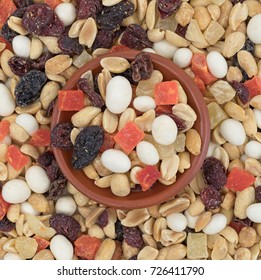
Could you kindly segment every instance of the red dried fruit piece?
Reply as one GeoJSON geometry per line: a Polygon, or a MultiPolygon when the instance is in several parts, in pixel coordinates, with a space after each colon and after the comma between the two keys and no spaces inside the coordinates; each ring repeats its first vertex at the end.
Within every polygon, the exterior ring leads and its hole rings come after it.
{"type": "Polygon", "coordinates": [[[73,125],[70,123],[59,123],[52,129],[51,134],[51,142],[52,146],[63,150],[70,150],[73,146],[72,142],[71,141],[70,135],[73,128],[73,125]]]}
{"type": "Polygon", "coordinates": [[[141,231],[138,227],[128,227],[124,226],[123,229],[123,237],[126,243],[130,246],[137,248],[142,248],[143,244],[144,244],[142,236],[142,232],[141,231]]]}
{"type": "Polygon", "coordinates": [[[6,120],[2,120],[0,123],[0,141],[4,139],[6,135],[7,136],[10,132],[10,123],[6,120]]]}
{"type": "Polygon", "coordinates": [[[166,18],[173,14],[179,8],[181,4],[181,0],[157,0],[157,7],[160,13],[162,19],[166,18]]]}
{"type": "Polygon", "coordinates": [[[206,89],[205,85],[203,81],[200,77],[196,75],[194,78],[194,81],[197,86],[202,93],[205,93],[206,89]]]}
{"type": "Polygon", "coordinates": [[[261,77],[257,76],[256,76],[251,79],[252,80],[247,80],[244,84],[248,90],[249,91],[250,99],[257,95],[261,94],[261,77]]]}
{"type": "Polygon", "coordinates": [[[62,0],[44,0],[44,3],[48,4],[53,10],[55,7],[63,2],[62,0]]]}
{"type": "Polygon", "coordinates": [[[152,74],[153,70],[153,66],[152,61],[150,55],[144,52],[142,52],[137,55],[136,56],[134,60],[131,64],[132,78],[134,82],[138,82],[141,80],[145,80],[150,78],[152,74]]]}
{"type": "Polygon", "coordinates": [[[154,93],[155,101],[156,105],[173,105],[178,103],[178,86],[177,82],[173,81],[169,81],[165,82],[161,82],[156,84],[154,89],[154,93]]]}
{"type": "Polygon", "coordinates": [[[74,242],[75,248],[75,255],[82,258],[89,260],[93,260],[97,251],[101,244],[101,240],[95,237],[92,237],[88,235],[82,235],[74,242]]]}
{"type": "Polygon", "coordinates": [[[127,51],[132,50],[126,46],[122,45],[116,45],[118,46],[114,46],[110,49],[110,53],[121,51],[127,51]]]}
{"type": "Polygon", "coordinates": [[[200,193],[200,197],[207,210],[213,210],[217,208],[221,205],[222,201],[222,196],[220,192],[216,189],[211,186],[206,186],[208,187],[203,188],[200,193]]]}
{"type": "Polygon", "coordinates": [[[102,5],[101,0],[76,0],[77,12],[77,19],[86,19],[90,17],[91,17],[95,19],[98,12],[99,13],[101,11],[103,6],[102,5]]]}
{"type": "Polygon", "coordinates": [[[121,129],[118,132],[114,137],[115,142],[121,146],[121,147],[125,152],[129,154],[144,137],[144,133],[134,122],[130,121],[121,129]]]}
{"type": "Polygon", "coordinates": [[[77,111],[81,110],[84,106],[84,94],[82,90],[60,90],[58,93],[58,107],[60,111],[77,111]]]}
{"type": "Polygon", "coordinates": [[[15,223],[11,222],[6,216],[4,218],[0,220],[0,233],[1,231],[4,232],[8,232],[12,231],[15,227],[15,223]]]}
{"type": "Polygon", "coordinates": [[[25,165],[29,163],[29,161],[28,157],[23,154],[15,145],[10,145],[12,146],[9,146],[7,151],[6,158],[7,162],[17,171],[21,170],[25,165]]]}
{"type": "Polygon", "coordinates": [[[38,236],[34,236],[33,238],[37,241],[38,245],[36,253],[37,253],[42,250],[47,248],[50,244],[50,242],[43,238],[38,236]]]}
{"type": "Polygon", "coordinates": [[[115,144],[115,142],[114,138],[115,134],[110,134],[106,132],[104,132],[104,140],[102,145],[99,151],[102,153],[107,150],[113,148],[115,144]]]}
{"type": "Polygon", "coordinates": [[[108,223],[109,219],[108,214],[108,212],[106,208],[99,216],[96,222],[96,224],[102,228],[106,227],[108,223]]]}
{"type": "Polygon", "coordinates": [[[227,178],[227,182],[225,186],[226,188],[231,189],[235,191],[241,191],[249,187],[255,182],[255,178],[253,175],[246,171],[235,167],[235,168],[232,169],[227,178]]]}
{"type": "Polygon", "coordinates": [[[1,0],[0,3],[0,30],[2,27],[6,22],[9,16],[17,9],[15,5],[12,0],[1,0]]]}
{"type": "Polygon", "coordinates": [[[158,170],[156,166],[147,166],[144,168],[136,174],[136,178],[142,187],[142,190],[145,191],[149,190],[154,183],[161,177],[161,173],[158,170]]]}
{"type": "Polygon", "coordinates": [[[32,67],[31,68],[31,63],[30,59],[20,57],[16,56],[13,56],[13,57],[9,59],[8,64],[14,74],[21,77],[30,71],[32,67]]]}
{"type": "Polygon", "coordinates": [[[0,37],[0,44],[5,44],[5,48],[1,51],[0,52],[0,56],[2,52],[6,49],[10,50],[11,51],[12,51],[12,47],[10,43],[1,36],[0,37]]]}
{"type": "Polygon", "coordinates": [[[172,114],[172,106],[170,105],[158,105],[157,107],[156,105],[155,113],[156,111],[156,115],[167,114],[172,114]]]}
{"type": "Polygon", "coordinates": [[[212,75],[209,71],[207,65],[206,59],[206,55],[205,54],[197,53],[193,55],[191,63],[191,68],[195,75],[196,75],[207,85],[214,83],[217,79],[217,78],[212,75]]]}
{"type": "Polygon", "coordinates": [[[232,84],[231,82],[232,87],[236,90],[236,94],[242,103],[243,104],[245,105],[246,104],[249,102],[250,96],[249,92],[246,86],[242,83],[240,83],[236,81],[232,81],[232,84]]]}
{"type": "Polygon", "coordinates": [[[10,205],[10,204],[3,199],[2,194],[0,191],[0,220],[2,220],[6,214],[8,209],[10,205]]]}
{"type": "Polygon", "coordinates": [[[51,138],[50,136],[51,132],[50,129],[44,128],[37,130],[32,136],[31,141],[30,139],[30,144],[34,146],[49,146],[51,142],[51,138]]]}

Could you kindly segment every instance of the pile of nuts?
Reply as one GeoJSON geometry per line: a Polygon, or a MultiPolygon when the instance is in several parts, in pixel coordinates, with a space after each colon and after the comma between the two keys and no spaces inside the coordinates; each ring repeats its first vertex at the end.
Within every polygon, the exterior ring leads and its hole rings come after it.
{"type": "MultiPolygon", "coordinates": [[[[0,259],[32,259],[36,260],[67,259],[170,259],[255,260],[261,258],[261,107],[261,0],[208,0],[172,1],[168,6],[164,0],[99,0],[53,1],[7,0],[0,2],[1,15],[0,60],[0,214],[0,259]],[[211,126],[211,140],[207,157],[201,170],[189,185],[176,196],[161,204],[148,208],[126,211],[107,208],[81,194],[62,174],[50,149],[50,128],[52,109],[59,92],[74,72],[91,59],[111,51],[126,49],[126,47],[157,53],[170,59],[185,70],[201,90],[209,111],[211,126]],[[34,17],[37,13],[37,25],[34,17]]],[[[107,71],[103,71],[99,83],[106,85],[110,78],[107,71]]],[[[148,92],[148,79],[145,83],[140,91],[148,92]]],[[[151,87],[156,77],[149,83],[151,87]]],[[[101,96],[105,93],[99,88],[101,96]]]]}

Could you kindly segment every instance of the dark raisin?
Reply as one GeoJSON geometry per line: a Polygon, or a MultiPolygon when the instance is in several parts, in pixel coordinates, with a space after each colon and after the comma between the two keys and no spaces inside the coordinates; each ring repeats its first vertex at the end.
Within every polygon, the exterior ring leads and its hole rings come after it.
{"type": "Polygon", "coordinates": [[[44,71],[45,69],[45,64],[47,61],[48,60],[53,56],[50,52],[47,51],[42,54],[41,55],[38,59],[34,60],[31,61],[31,65],[33,69],[44,71]]]}
{"type": "Polygon", "coordinates": [[[132,76],[132,72],[131,68],[128,68],[128,69],[121,73],[119,74],[122,76],[126,78],[131,84],[136,85],[138,84],[134,81],[133,80],[132,76]]]}
{"type": "Polygon", "coordinates": [[[27,29],[29,33],[31,33],[35,35],[46,36],[54,36],[58,37],[63,33],[65,29],[64,25],[50,6],[46,4],[34,4],[30,6],[29,6],[23,16],[22,20],[23,26],[27,29]]]}
{"type": "Polygon", "coordinates": [[[4,232],[8,232],[12,231],[15,227],[15,223],[12,223],[6,216],[0,220],[0,233],[1,231],[4,232]]]}
{"type": "Polygon", "coordinates": [[[152,42],[148,39],[146,31],[139,25],[135,24],[132,24],[128,26],[125,31],[122,35],[120,43],[132,49],[143,50],[141,49],[147,48],[151,48],[152,46],[152,42]]]}
{"type": "Polygon", "coordinates": [[[31,70],[31,61],[28,59],[20,57],[14,56],[13,57],[9,59],[8,64],[14,74],[18,76],[22,76],[31,70]]]}
{"type": "Polygon", "coordinates": [[[51,117],[54,109],[55,103],[56,105],[56,99],[52,100],[54,101],[51,101],[46,110],[45,115],[47,117],[51,117]]]}
{"type": "Polygon", "coordinates": [[[137,255],[135,255],[131,257],[130,256],[129,260],[137,260],[137,255]]]}
{"type": "Polygon", "coordinates": [[[22,77],[18,83],[15,89],[16,104],[19,106],[24,107],[30,105],[40,97],[41,90],[47,80],[46,74],[38,70],[31,70],[23,76],[22,77]]]}
{"type": "Polygon", "coordinates": [[[237,54],[235,54],[232,58],[232,62],[233,66],[238,67],[240,70],[242,74],[242,78],[241,82],[246,82],[244,81],[249,80],[249,78],[246,72],[240,65],[237,58],[237,54]]]}
{"type": "Polygon", "coordinates": [[[102,5],[101,0],[78,0],[76,1],[77,5],[77,19],[86,19],[90,17],[94,18],[94,19],[96,18],[96,14],[100,12],[102,9],[102,5]]]}
{"type": "Polygon", "coordinates": [[[238,81],[234,81],[231,83],[232,87],[236,90],[236,93],[238,97],[242,103],[243,104],[245,105],[246,104],[249,102],[250,98],[249,92],[246,86],[242,83],[236,82],[238,81]]]}
{"type": "Polygon", "coordinates": [[[97,34],[94,42],[92,46],[92,50],[94,50],[98,48],[105,48],[110,49],[113,45],[113,41],[114,43],[115,36],[114,32],[106,30],[99,30],[97,34]]]}
{"type": "Polygon", "coordinates": [[[142,190],[142,188],[140,184],[135,184],[135,186],[130,189],[132,193],[133,192],[136,193],[137,192],[141,192],[142,190]]]}
{"type": "Polygon", "coordinates": [[[178,35],[184,38],[185,38],[186,33],[188,26],[187,24],[187,26],[183,26],[179,24],[178,24],[175,31],[178,35]]]}
{"type": "Polygon", "coordinates": [[[231,0],[232,4],[234,5],[238,3],[242,3],[246,0],[231,0]]]}
{"type": "Polygon", "coordinates": [[[145,80],[150,78],[152,74],[153,70],[153,66],[151,58],[149,54],[144,52],[142,52],[137,55],[136,56],[134,60],[131,64],[132,76],[133,81],[138,82],[141,80],[145,80]]]}
{"type": "Polygon", "coordinates": [[[121,242],[123,241],[123,227],[120,220],[117,220],[115,224],[115,226],[116,240],[117,240],[121,242]]]}
{"type": "Polygon", "coordinates": [[[57,233],[63,235],[67,238],[72,242],[74,242],[77,238],[77,237],[80,232],[80,225],[78,221],[74,218],[70,216],[68,216],[64,214],[55,214],[51,216],[49,220],[50,226],[55,229],[57,233]]]}
{"type": "Polygon", "coordinates": [[[245,50],[249,52],[253,55],[254,55],[255,49],[255,45],[250,39],[246,39],[245,43],[242,49],[243,50],[245,50]]]}
{"type": "Polygon", "coordinates": [[[85,128],[76,136],[73,152],[72,161],[72,165],[74,169],[81,169],[88,165],[96,158],[103,143],[104,136],[104,132],[102,128],[98,126],[90,126],[85,128]]]}
{"type": "Polygon", "coordinates": [[[47,175],[51,182],[52,182],[62,177],[63,179],[63,174],[62,174],[60,169],[58,165],[56,160],[54,159],[51,163],[46,169],[46,171],[47,175]]]}
{"type": "Polygon", "coordinates": [[[255,196],[256,202],[261,202],[261,184],[259,187],[258,185],[255,189],[255,196]]]}
{"type": "Polygon", "coordinates": [[[100,108],[101,108],[104,106],[104,102],[102,98],[99,94],[95,92],[89,84],[87,79],[86,78],[82,78],[78,80],[78,84],[77,84],[79,89],[83,91],[87,96],[91,102],[93,106],[100,108]]]}
{"type": "Polygon", "coordinates": [[[51,134],[51,145],[54,147],[64,150],[70,150],[73,146],[73,145],[70,138],[70,134],[73,128],[73,125],[70,123],[59,123],[52,129],[51,134]]]}
{"type": "Polygon", "coordinates": [[[162,114],[166,115],[173,119],[173,120],[176,124],[179,132],[183,131],[183,130],[187,129],[187,126],[184,120],[175,115],[175,114],[164,112],[165,113],[157,114],[157,116],[158,116],[162,114]]]}
{"type": "Polygon", "coordinates": [[[173,14],[176,10],[177,11],[181,4],[181,0],[157,0],[157,7],[160,13],[162,19],[166,18],[173,14]]]}
{"type": "Polygon", "coordinates": [[[227,179],[225,167],[221,161],[213,157],[210,157],[205,159],[202,166],[203,172],[204,177],[207,183],[212,186],[218,190],[220,190],[226,183],[227,179]]]}
{"type": "Polygon", "coordinates": [[[240,232],[243,227],[250,227],[252,225],[252,221],[248,218],[242,219],[240,219],[236,217],[234,217],[230,223],[229,226],[236,230],[238,234],[240,232]]]}
{"type": "Polygon", "coordinates": [[[125,242],[129,245],[133,247],[141,249],[144,244],[141,231],[140,230],[138,227],[125,227],[124,225],[123,230],[123,235],[125,242]]]}
{"type": "Polygon", "coordinates": [[[3,26],[1,30],[1,36],[6,40],[11,43],[14,37],[15,37],[20,34],[18,34],[18,33],[14,31],[8,26],[7,21],[3,26]]]}
{"type": "Polygon", "coordinates": [[[117,4],[112,6],[104,7],[101,11],[97,16],[97,23],[100,29],[105,30],[111,30],[109,31],[115,30],[120,27],[120,25],[125,18],[132,15],[134,12],[134,6],[131,2],[127,1],[121,1],[121,2],[117,4]]]}
{"type": "Polygon", "coordinates": [[[52,161],[55,160],[54,154],[50,151],[48,151],[40,155],[38,159],[37,158],[37,163],[43,167],[45,169],[52,164],[52,161]]]}
{"type": "Polygon", "coordinates": [[[80,55],[84,49],[84,48],[79,42],[78,38],[73,38],[69,37],[68,33],[69,31],[69,27],[68,27],[59,38],[58,41],[58,45],[63,52],[63,53],[71,56],[76,55],[80,55]]]}
{"type": "Polygon", "coordinates": [[[220,192],[214,188],[210,186],[207,186],[201,190],[200,197],[207,210],[213,210],[217,208],[221,205],[222,201],[222,196],[220,192]]]}
{"type": "Polygon", "coordinates": [[[108,223],[109,219],[108,218],[108,211],[105,209],[99,216],[96,222],[96,224],[102,228],[106,227],[108,223]]]}
{"type": "Polygon", "coordinates": [[[31,0],[13,0],[13,1],[17,8],[22,8],[27,7],[33,4],[33,1],[31,0]]]}
{"type": "Polygon", "coordinates": [[[46,198],[49,200],[56,201],[56,200],[64,195],[66,191],[66,187],[67,181],[65,177],[61,177],[63,178],[59,178],[51,182],[49,189],[45,194],[46,198]]]}

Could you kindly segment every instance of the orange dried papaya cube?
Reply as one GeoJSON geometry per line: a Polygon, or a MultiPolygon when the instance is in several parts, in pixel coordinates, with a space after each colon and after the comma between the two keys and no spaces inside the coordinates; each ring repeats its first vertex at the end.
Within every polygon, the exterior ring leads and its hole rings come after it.
{"type": "Polygon", "coordinates": [[[136,178],[141,186],[143,191],[145,191],[149,190],[154,183],[161,177],[161,173],[158,170],[156,166],[147,166],[144,168],[136,174],[136,178]]]}
{"type": "Polygon", "coordinates": [[[178,97],[179,99],[178,90],[178,85],[176,81],[167,81],[165,82],[161,82],[156,84],[154,90],[154,96],[156,105],[173,105],[178,103],[178,97]]]}
{"type": "Polygon", "coordinates": [[[194,81],[197,86],[202,93],[205,93],[206,89],[205,85],[201,78],[200,77],[196,75],[194,79],[194,81]]]}
{"type": "Polygon", "coordinates": [[[43,1],[47,4],[53,9],[58,5],[62,3],[62,0],[45,0],[43,1]]]}
{"type": "Polygon", "coordinates": [[[10,123],[6,120],[4,120],[0,122],[0,141],[4,139],[6,135],[7,136],[10,132],[10,123]]]}
{"type": "Polygon", "coordinates": [[[0,29],[5,24],[9,16],[17,9],[15,5],[12,0],[0,0],[0,29]]]}
{"type": "Polygon", "coordinates": [[[10,204],[3,199],[2,194],[0,191],[0,220],[2,220],[4,216],[5,216],[10,205],[10,204]]]}
{"type": "Polygon", "coordinates": [[[227,181],[225,187],[232,190],[237,191],[241,191],[249,187],[255,182],[255,178],[253,175],[246,171],[242,169],[237,168],[233,168],[229,174],[227,178],[227,181]]]}
{"type": "Polygon", "coordinates": [[[83,91],[79,90],[60,90],[58,93],[58,107],[60,111],[77,111],[81,110],[84,106],[84,95],[83,91]]]}
{"type": "Polygon", "coordinates": [[[47,248],[50,244],[50,242],[43,238],[38,236],[34,236],[33,238],[37,241],[38,244],[37,251],[38,252],[42,250],[47,248]]]}
{"type": "Polygon", "coordinates": [[[82,258],[89,260],[93,260],[97,251],[101,244],[101,240],[95,237],[92,237],[88,235],[82,235],[74,242],[75,248],[75,255],[82,258]]]}
{"type": "Polygon", "coordinates": [[[114,136],[116,134],[112,134],[105,132],[104,133],[104,140],[102,145],[100,149],[100,151],[101,153],[109,149],[113,148],[115,143],[114,136]]]}
{"type": "Polygon", "coordinates": [[[260,95],[261,93],[261,77],[257,76],[256,76],[251,79],[252,80],[247,80],[244,84],[246,87],[248,89],[250,98],[252,98],[257,95],[260,95]]]}
{"type": "Polygon", "coordinates": [[[144,137],[144,133],[134,122],[130,121],[121,129],[118,132],[114,137],[115,142],[120,145],[121,148],[128,154],[131,152],[144,137]]]}
{"type": "Polygon", "coordinates": [[[14,145],[10,145],[12,146],[9,146],[7,151],[6,158],[7,162],[17,171],[21,170],[29,161],[28,157],[23,154],[19,149],[19,148],[14,145]]]}
{"type": "Polygon", "coordinates": [[[41,128],[43,129],[39,129],[35,132],[34,132],[30,141],[30,144],[34,146],[49,146],[51,142],[51,139],[50,134],[51,134],[50,130],[46,128],[41,128]]]}
{"type": "Polygon", "coordinates": [[[207,65],[206,59],[206,55],[205,54],[197,53],[193,55],[191,63],[191,68],[195,75],[199,77],[204,83],[206,85],[208,85],[213,83],[218,79],[212,75],[209,71],[207,65]]]}

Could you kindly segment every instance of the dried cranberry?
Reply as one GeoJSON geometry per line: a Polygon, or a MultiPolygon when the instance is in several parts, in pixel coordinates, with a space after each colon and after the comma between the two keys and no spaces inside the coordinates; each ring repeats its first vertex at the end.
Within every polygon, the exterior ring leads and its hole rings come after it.
{"type": "Polygon", "coordinates": [[[229,226],[236,230],[238,234],[240,232],[243,227],[250,227],[252,225],[252,221],[251,220],[247,218],[243,219],[240,219],[236,217],[234,217],[230,223],[229,226]]]}
{"type": "Polygon", "coordinates": [[[69,32],[69,28],[66,28],[65,32],[59,37],[58,41],[58,45],[65,55],[66,54],[72,56],[81,54],[84,49],[84,48],[79,42],[78,38],[73,38],[69,37],[68,32],[69,32]]]}
{"type": "Polygon", "coordinates": [[[234,81],[231,83],[232,87],[236,90],[236,93],[238,97],[242,103],[243,104],[245,105],[246,104],[249,102],[250,98],[249,92],[246,86],[242,83],[236,82],[238,81],[234,81]]]}
{"type": "Polygon", "coordinates": [[[261,184],[259,187],[258,185],[255,189],[255,196],[256,202],[261,202],[261,184]]]}
{"type": "MultiPolygon", "coordinates": [[[[173,120],[176,124],[179,132],[183,131],[183,130],[187,129],[187,126],[184,120],[183,120],[174,114],[165,112],[163,113],[161,113],[168,116],[173,119],[173,120]]],[[[157,116],[161,115],[162,114],[157,114],[157,116]]]]}
{"type": "Polygon", "coordinates": [[[22,8],[27,7],[33,4],[33,1],[31,0],[13,0],[13,1],[17,8],[22,8]]]}
{"type": "Polygon", "coordinates": [[[226,183],[227,179],[225,167],[221,161],[213,157],[209,157],[204,160],[202,168],[204,177],[207,183],[212,186],[218,190],[220,190],[226,183]]]}
{"type": "Polygon", "coordinates": [[[18,76],[22,76],[31,70],[31,64],[30,60],[25,58],[14,56],[13,57],[9,59],[8,64],[14,74],[18,76]]]}
{"type": "Polygon", "coordinates": [[[49,189],[45,194],[46,198],[49,200],[55,201],[59,198],[61,197],[65,194],[67,181],[65,177],[59,176],[62,178],[59,178],[51,182],[49,189]]]}
{"type": "Polygon", "coordinates": [[[63,235],[67,238],[72,242],[74,242],[77,238],[77,237],[80,232],[80,225],[78,221],[74,218],[70,216],[68,216],[64,214],[55,214],[51,216],[49,220],[50,226],[55,229],[57,233],[63,235]]]}
{"type": "Polygon", "coordinates": [[[56,160],[54,159],[51,163],[46,169],[46,171],[47,175],[51,182],[55,181],[56,180],[62,176],[63,178],[63,174],[62,174],[60,169],[58,165],[56,160]]]}
{"type": "Polygon", "coordinates": [[[106,227],[108,223],[109,219],[108,218],[108,211],[105,209],[99,216],[96,222],[96,224],[102,228],[106,227]]]}
{"type": "Polygon", "coordinates": [[[73,125],[70,123],[59,123],[52,129],[51,134],[51,142],[52,146],[63,150],[70,150],[73,146],[73,145],[70,138],[70,134],[73,128],[73,125]]]}
{"type": "Polygon", "coordinates": [[[132,75],[132,71],[131,68],[129,68],[123,72],[119,74],[116,74],[112,73],[112,77],[119,75],[120,75],[126,78],[131,84],[135,85],[139,84],[137,82],[133,81],[132,75]]]}
{"type": "Polygon", "coordinates": [[[183,26],[179,24],[178,24],[175,31],[178,35],[184,38],[185,38],[186,33],[188,26],[187,24],[187,26],[183,26]]]}
{"type": "Polygon", "coordinates": [[[92,46],[92,50],[94,50],[98,48],[105,48],[110,49],[113,45],[113,41],[114,43],[115,36],[114,32],[106,30],[99,30],[97,34],[94,42],[92,46]]]}
{"type": "Polygon", "coordinates": [[[152,46],[152,42],[149,41],[146,31],[139,25],[135,24],[132,24],[128,26],[125,31],[122,35],[120,43],[132,49],[142,50],[143,49],[148,47],[149,48],[153,47],[152,46]]]}
{"type": "Polygon", "coordinates": [[[5,216],[4,218],[0,220],[0,233],[1,231],[4,232],[8,232],[12,231],[15,227],[15,223],[13,223],[5,216]]]}
{"type": "Polygon", "coordinates": [[[56,99],[55,99],[51,102],[50,103],[47,108],[45,114],[46,117],[51,117],[53,112],[56,101],[56,99]]]}
{"type": "Polygon", "coordinates": [[[99,94],[95,92],[89,84],[87,79],[86,78],[82,78],[78,80],[78,88],[84,92],[87,96],[91,102],[93,106],[100,108],[101,108],[104,106],[104,102],[102,98],[99,94]]]}
{"type": "Polygon", "coordinates": [[[124,225],[123,230],[123,236],[126,243],[131,246],[137,248],[141,249],[144,243],[142,238],[142,234],[139,228],[137,227],[125,227],[124,225]]]}
{"type": "Polygon", "coordinates": [[[34,60],[31,61],[31,65],[33,69],[35,69],[43,71],[45,70],[45,64],[47,61],[48,60],[53,56],[50,52],[46,51],[48,52],[44,52],[38,59],[34,60]]]}
{"type": "Polygon", "coordinates": [[[222,196],[220,192],[214,188],[210,186],[207,186],[201,190],[200,197],[207,210],[213,210],[217,208],[221,205],[222,201],[222,196]]]}
{"type": "Polygon", "coordinates": [[[116,240],[117,240],[121,242],[123,241],[123,227],[120,221],[121,220],[117,220],[115,224],[115,226],[116,240]]]}
{"type": "Polygon", "coordinates": [[[38,159],[37,158],[37,163],[42,166],[42,167],[46,169],[47,167],[51,165],[53,160],[55,160],[54,154],[50,151],[48,151],[40,155],[38,159]]]}
{"type": "Polygon", "coordinates": [[[246,39],[245,43],[242,49],[243,50],[245,50],[249,52],[253,55],[254,55],[255,49],[255,45],[250,39],[246,39]]]}
{"type": "Polygon", "coordinates": [[[140,184],[135,184],[135,186],[129,190],[132,190],[130,191],[136,193],[137,192],[141,192],[142,190],[142,188],[140,184]]]}
{"type": "Polygon", "coordinates": [[[144,52],[142,52],[137,55],[136,56],[134,60],[131,64],[132,76],[133,81],[138,82],[141,80],[145,80],[150,78],[152,74],[153,70],[153,66],[151,58],[149,54],[144,52]]]}
{"type": "Polygon", "coordinates": [[[29,33],[31,33],[35,35],[46,36],[54,36],[58,37],[63,33],[65,28],[64,25],[50,6],[46,4],[34,4],[30,6],[29,6],[23,16],[22,20],[23,26],[27,29],[29,33]]]}
{"type": "Polygon", "coordinates": [[[100,12],[102,9],[102,5],[101,0],[78,0],[76,1],[77,5],[77,19],[86,19],[90,17],[94,18],[94,19],[96,18],[96,14],[100,12]]]}
{"type": "Polygon", "coordinates": [[[117,4],[112,6],[104,7],[101,11],[97,16],[97,23],[100,29],[105,30],[111,30],[109,31],[115,30],[120,27],[120,25],[125,18],[132,15],[134,12],[134,6],[131,2],[127,1],[122,1],[117,4]]]}
{"type": "Polygon", "coordinates": [[[157,7],[160,13],[162,19],[166,18],[173,14],[179,8],[181,4],[181,0],[157,0],[157,7]]]}

